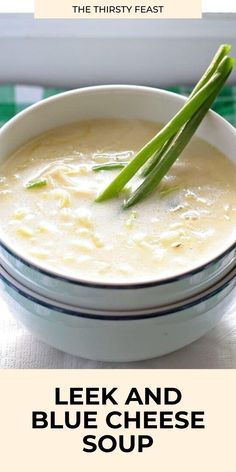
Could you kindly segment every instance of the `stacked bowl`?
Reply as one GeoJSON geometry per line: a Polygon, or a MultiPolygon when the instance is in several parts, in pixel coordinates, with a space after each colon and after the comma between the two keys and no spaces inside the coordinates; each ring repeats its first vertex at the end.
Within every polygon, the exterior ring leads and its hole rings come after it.
{"type": "MultiPolygon", "coordinates": [[[[0,244],[0,276],[5,295],[13,313],[33,334],[43,341],[63,351],[86,358],[105,361],[134,361],[162,355],[176,350],[194,341],[203,335],[218,322],[232,303],[235,295],[236,267],[236,245],[232,232],[232,240],[228,247],[220,248],[214,258],[188,272],[166,279],[132,283],[106,283],[87,280],[75,279],[45,268],[31,260],[12,246],[1,231],[0,244]]],[[[142,119],[165,123],[178,111],[185,98],[166,91],[144,87],[132,86],[102,86],[81,89],[64,93],[43,101],[23,111],[5,125],[0,131],[0,163],[26,142],[47,130],[76,121],[101,118],[109,118],[142,119]]],[[[217,148],[236,164],[235,146],[236,140],[236,130],[222,118],[210,111],[196,134],[217,148]]]]}

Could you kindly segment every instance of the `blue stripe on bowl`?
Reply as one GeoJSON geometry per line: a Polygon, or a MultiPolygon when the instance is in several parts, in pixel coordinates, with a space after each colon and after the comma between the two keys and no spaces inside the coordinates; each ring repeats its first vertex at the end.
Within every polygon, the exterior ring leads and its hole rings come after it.
{"type": "Polygon", "coordinates": [[[231,246],[218,256],[210,261],[192,270],[173,277],[171,277],[157,281],[150,281],[150,282],[118,284],[114,283],[94,282],[84,281],[70,277],[63,276],[55,274],[49,270],[41,268],[34,264],[29,262],[17,254],[11,249],[10,249],[0,240],[0,245],[6,252],[19,261],[33,270],[37,272],[47,276],[53,279],[57,280],[78,286],[82,286],[94,288],[112,289],[121,290],[130,290],[161,286],[167,284],[171,284],[184,279],[192,276],[206,270],[216,263],[221,261],[225,257],[236,249],[236,241],[231,246]]]}
{"type": "MultiPolygon", "coordinates": [[[[160,312],[138,315],[125,315],[121,316],[119,315],[115,316],[101,315],[89,314],[75,311],[70,309],[66,309],[66,310],[59,306],[45,302],[29,294],[22,290],[17,287],[11,282],[0,272],[0,277],[3,281],[7,285],[18,293],[23,297],[39,305],[49,309],[55,311],[62,313],[65,315],[73,316],[83,318],[100,320],[107,321],[126,321],[147,319],[160,317],[184,311],[208,300],[218,294],[230,285],[235,279],[235,270],[231,270],[231,277],[224,283],[219,287],[215,289],[203,296],[198,298],[195,300],[176,307],[177,308],[166,309],[160,312]]],[[[0,269],[2,268],[0,265],[0,269]]]]}

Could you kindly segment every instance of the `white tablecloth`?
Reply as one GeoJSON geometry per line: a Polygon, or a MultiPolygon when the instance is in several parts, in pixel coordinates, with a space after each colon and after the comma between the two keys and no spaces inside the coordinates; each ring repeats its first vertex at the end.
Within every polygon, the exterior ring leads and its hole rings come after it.
{"type": "Polygon", "coordinates": [[[236,301],[220,323],[204,337],[189,346],[169,355],[159,358],[141,362],[129,363],[106,363],[90,361],[72,356],[66,354],[48,346],[34,338],[26,329],[16,322],[9,311],[8,306],[2,298],[0,293],[0,368],[106,368],[206,368],[236,368],[236,301]]]}

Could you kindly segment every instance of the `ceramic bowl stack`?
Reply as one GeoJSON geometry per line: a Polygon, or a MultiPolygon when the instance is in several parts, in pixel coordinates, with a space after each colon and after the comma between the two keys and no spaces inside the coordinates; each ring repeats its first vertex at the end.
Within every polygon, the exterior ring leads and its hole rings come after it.
{"type": "MultiPolygon", "coordinates": [[[[202,336],[220,320],[235,298],[236,269],[236,244],[234,240],[228,247],[220,248],[214,259],[191,271],[167,279],[129,284],[102,283],[94,281],[74,279],[46,269],[30,260],[9,244],[1,233],[0,244],[0,268],[1,284],[13,313],[35,336],[47,343],[66,352],[94,360],[121,361],[131,361],[145,359],[165,354],[185,346],[202,336]]],[[[100,118],[135,118],[166,122],[174,115],[186,99],[172,93],[150,88],[133,86],[102,86],[82,89],[61,94],[34,105],[18,115],[0,130],[0,162],[6,159],[13,151],[32,138],[49,129],[75,121],[100,118]]],[[[236,130],[223,119],[214,113],[209,112],[197,134],[222,152],[236,164],[235,146],[236,142],[236,130]]]]}

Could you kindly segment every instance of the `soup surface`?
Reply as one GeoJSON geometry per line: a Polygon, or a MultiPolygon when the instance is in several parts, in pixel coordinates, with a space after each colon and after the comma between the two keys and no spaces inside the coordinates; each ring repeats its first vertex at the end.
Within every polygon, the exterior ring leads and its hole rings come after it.
{"type": "Polygon", "coordinates": [[[0,209],[1,229],[17,251],[44,267],[74,277],[105,282],[132,282],[169,277],[189,270],[204,263],[221,252],[236,236],[236,167],[214,148],[198,138],[194,138],[163,181],[156,192],[129,210],[122,210],[122,202],[128,192],[138,184],[141,177],[134,179],[129,187],[124,190],[118,198],[102,203],[94,203],[96,195],[101,192],[120,170],[93,171],[93,165],[116,161],[128,162],[142,146],[155,135],[161,125],[147,121],[110,119],[76,123],[49,131],[28,143],[8,159],[0,168],[0,209]],[[46,178],[46,185],[36,188],[25,188],[28,182],[39,178],[46,178]]]}

